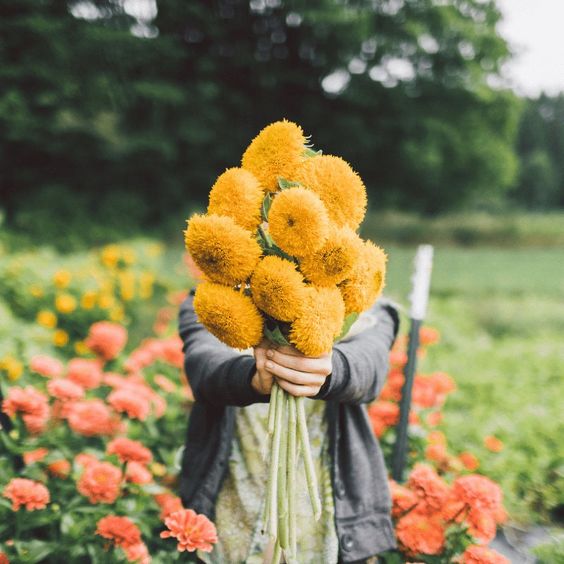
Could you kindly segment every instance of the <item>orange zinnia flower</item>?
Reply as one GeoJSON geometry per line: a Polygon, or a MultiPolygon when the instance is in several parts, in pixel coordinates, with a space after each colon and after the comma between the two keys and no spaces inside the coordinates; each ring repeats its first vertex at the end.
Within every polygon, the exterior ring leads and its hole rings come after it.
{"type": "Polygon", "coordinates": [[[409,476],[408,485],[420,500],[418,511],[430,513],[440,510],[449,495],[449,487],[437,474],[431,467],[425,464],[417,463],[409,476]]]}
{"type": "Polygon", "coordinates": [[[67,418],[70,428],[77,433],[86,436],[99,436],[110,435],[118,430],[119,422],[113,417],[111,412],[107,405],[100,399],[91,399],[77,402],[71,405],[67,418]]]}
{"type": "Polygon", "coordinates": [[[85,389],[92,389],[98,387],[102,380],[102,372],[99,360],[91,359],[75,358],[68,362],[67,371],[67,377],[72,381],[85,389]]]}
{"type": "Polygon", "coordinates": [[[50,500],[49,490],[42,484],[29,479],[21,478],[13,478],[3,490],[3,496],[12,501],[12,510],[17,511],[22,505],[29,511],[41,509],[45,508],[50,500]]]}
{"type": "Polygon", "coordinates": [[[38,461],[42,461],[49,452],[47,448],[40,447],[34,450],[23,453],[23,459],[25,464],[28,465],[38,461]]]}
{"type": "Polygon", "coordinates": [[[476,456],[469,452],[464,452],[457,456],[467,470],[474,471],[479,467],[479,461],[476,456]]]}
{"type": "Polygon", "coordinates": [[[98,460],[94,455],[93,455],[86,453],[79,453],[79,454],[75,456],[74,461],[77,465],[84,467],[86,467],[91,464],[99,461],[98,460]]]}
{"type": "Polygon", "coordinates": [[[48,382],[47,387],[49,393],[52,396],[63,401],[67,401],[76,400],[84,397],[84,388],[69,379],[63,378],[56,378],[48,382]]]}
{"type": "Polygon", "coordinates": [[[419,337],[421,345],[426,346],[435,344],[440,341],[440,333],[437,329],[426,326],[422,326],[419,331],[419,337]]]}
{"type": "Polygon", "coordinates": [[[49,404],[46,396],[31,386],[27,386],[24,388],[14,386],[9,389],[6,399],[2,402],[2,410],[11,417],[15,416],[17,412],[22,414],[22,418],[27,429],[30,433],[35,434],[41,433],[45,429],[49,416],[49,404]]]}
{"type": "Polygon", "coordinates": [[[120,388],[111,392],[107,398],[108,403],[118,412],[125,412],[127,416],[133,419],[137,419],[144,421],[148,416],[150,412],[150,405],[148,400],[139,394],[135,394],[131,389],[120,388]]]}
{"type": "Polygon", "coordinates": [[[462,556],[461,564],[510,564],[510,561],[502,555],[497,552],[487,548],[487,547],[475,545],[472,545],[467,547],[462,556]]]}
{"type": "Polygon", "coordinates": [[[32,371],[49,378],[53,377],[57,377],[61,375],[63,371],[63,364],[58,359],[45,355],[35,355],[30,362],[30,368],[32,371]]]}
{"type": "Polygon", "coordinates": [[[119,497],[122,474],[120,470],[111,464],[106,462],[94,462],[86,466],[77,484],[77,488],[80,493],[89,499],[90,503],[112,503],[119,497]]]}
{"type": "Polygon", "coordinates": [[[123,547],[127,560],[131,562],[135,562],[138,564],[149,564],[151,560],[150,557],[147,546],[142,542],[137,544],[129,546],[123,547]]]}
{"type": "Polygon", "coordinates": [[[217,532],[214,524],[204,514],[196,514],[192,509],[183,509],[170,514],[165,520],[165,524],[169,530],[161,532],[161,538],[167,538],[172,537],[178,540],[177,550],[181,552],[186,551],[193,552],[196,550],[201,550],[205,552],[211,552],[213,546],[217,541],[217,532]]]}
{"type": "Polygon", "coordinates": [[[415,512],[410,512],[399,520],[396,526],[396,535],[404,551],[410,555],[422,554],[433,555],[438,554],[442,551],[445,541],[445,531],[443,523],[441,519],[438,515],[426,515],[415,512]]]}
{"type": "Polygon", "coordinates": [[[160,519],[163,520],[170,515],[170,514],[183,509],[182,503],[180,498],[170,493],[163,493],[154,495],[154,499],[161,508],[160,519]]]}
{"type": "Polygon", "coordinates": [[[111,540],[117,546],[124,548],[134,546],[142,542],[140,529],[128,518],[123,516],[108,515],[97,522],[96,534],[111,540]]]}
{"type": "Polygon", "coordinates": [[[418,503],[418,498],[411,490],[406,487],[402,486],[393,480],[389,481],[393,505],[392,508],[392,517],[399,517],[416,507],[418,503]]]}
{"type": "Polygon", "coordinates": [[[117,437],[108,444],[107,449],[107,454],[116,454],[121,462],[128,462],[135,461],[145,465],[152,461],[152,455],[151,451],[138,441],[133,440],[125,437],[117,437]]]}
{"type": "Polygon", "coordinates": [[[499,452],[503,450],[504,446],[503,442],[495,436],[489,435],[484,438],[484,444],[487,449],[493,452],[499,452]]]}
{"type": "Polygon", "coordinates": [[[71,468],[71,464],[65,459],[58,459],[49,464],[48,464],[47,468],[51,475],[63,479],[67,478],[70,472],[71,468]]]}
{"type": "Polygon", "coordinates": [[[128,336],[127,331],[122,325],[106,321],[95,322],[90,328],[88,336],[85,342],[86,346],[105,361],[115,359],[123,349],[127,341],[128,336]]]}
{"type": "Polygon", "coordinates": [[[126,481],[137,484],[146,484],[152,481],[153,477],[151,473],[145,466],[138,462],[132,461],[134,462],[128,462],[126,467],[125,474],[126,481]]]}

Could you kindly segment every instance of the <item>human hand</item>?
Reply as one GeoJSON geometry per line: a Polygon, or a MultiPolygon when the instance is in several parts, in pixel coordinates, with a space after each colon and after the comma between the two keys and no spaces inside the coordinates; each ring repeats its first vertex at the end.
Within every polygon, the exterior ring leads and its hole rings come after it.
{"type": "MultiPolygon", "coordinates": [[[[318,357],[307,357],[293,346],[274,346],[267,342],[271,346],[264,351],[266,358],[264,364],[264,370],[274,377],[278,385],[293,396],[300,396],[309,397],[317,395],[325,381],[326,377],[330,375],[332,371],[331,353],[326,353],[318,357]]],[[[270,388],[273,382],[270,381],[270,388]]]]}
{"type": "Polygon", "coordinates": [[[251,381],[252,387],[259,393],[263,395],[269,395],[274,381],[274,377],[272,373],[267,370],[265,365],[268,360],[266,354],[269,349],[274,346],[267,339],[263,339],[253,350],[256,364],[256,371],[251,381]]]}

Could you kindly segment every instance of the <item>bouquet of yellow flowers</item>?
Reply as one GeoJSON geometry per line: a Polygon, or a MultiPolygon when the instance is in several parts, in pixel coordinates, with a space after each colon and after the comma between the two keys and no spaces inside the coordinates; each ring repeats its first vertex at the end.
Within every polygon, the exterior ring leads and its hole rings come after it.
{"type": "MultiPolygon", "coordinates": [[[[356,232],[365,215],[367,198],[365,187],[359,175],[340,157],[323,154],[312,149],[300,126],[285,120],[267,125],[244,151],[241,168],[230,168],[220,175],[211,189],[207,214],[191,216],[185,234],[186,247],[206,278],[196,289],[194,308],[201,323],[220,340],[233,348],[244,349],[258,345],[264,337],[278,345],[293,345],[306,356],[318,356],[330,351],[334,342],[345,335],[360,313],[370,307],[381,293],[385,282],[386,253],[370,241],[362,240],[356,232]]],[[[310,497],[316,518],[321,514],[321,507],[309,444],[303,398],[291,396],[275,383],[271,393],[268,422],[271,443],[270,467],[265,517],[266,530],[275,540],[275,563],[284,549],[287,561],[296,559],[295,493],[294,488],[298,447],[302,452],[310,497]]]]}

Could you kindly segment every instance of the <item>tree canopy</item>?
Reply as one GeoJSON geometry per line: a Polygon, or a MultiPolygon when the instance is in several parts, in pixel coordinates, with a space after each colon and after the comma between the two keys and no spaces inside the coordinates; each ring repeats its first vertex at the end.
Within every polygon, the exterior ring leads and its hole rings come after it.
{"type": "MultiPolygon", "coordinates": [[[[283,117],[300,123],[318,148],[347,158],[366,181],[372,209],[392,206],[432,213],[499,198],[514,184],[518,168],[514,142],[521,105],[514,95],[500,86],[499,69],[510,53],[504,40],[495,32],[500,13],[493,0],[348,0],[215,0],[163,0],[137,3],[146,10],[131,14],[131,3],[109,0],[61,2],[54,0],[7,0],[0,5],[0,75],[3,87],[0,94],[0,113],[2,169],[1,200],[11,225],[33,230],[41,220],[80,226],[90,217],[121,230],[161,224],[193,206],[203,206],[213,179],[227,167],[237,165],[247,143],[265,124],[283,117]]],[[[532,169],[545,166],[538,154],[531,162],[532,169]]]]}

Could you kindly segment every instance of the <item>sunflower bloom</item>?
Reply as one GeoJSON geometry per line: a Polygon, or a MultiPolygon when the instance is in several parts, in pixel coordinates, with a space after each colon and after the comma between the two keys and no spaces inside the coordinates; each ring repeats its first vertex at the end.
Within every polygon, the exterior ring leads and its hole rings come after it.
{"type": "Polygon", "coordinates": [[[360,259],[349,277],[338,286],[345,302],[346,309],[346,313],[357,312],[359,313],[369,308],[375,301],[381,293],[385,284],[385,280],[387,256],[383,250],[369,241],[365,241],[360,254],[360,259]]]}
{"type": "Polygon", "coordinates": [[[311,282],[320,286],[334,286],[347,278],[358,261],[362,247],[362,240],[353,230],[346,228],[332,228],[324,245],[316,252],[303,258],[300,262],[300,268],[306,278],[311,282]]]}
{"type": "Polygon", "coordinates": [[[329,223],[327,211],[319,197],[313,192],[304,188],[296,187],[282,191],[275,197],[269,212],[269,231],[277,245],[288,254],[299,257],[311,254],[318,250],[324,243],[329,233],[329,223]]]}
{"type": "Polygon", "coordinates": [[[198,286],[194,299],[194,308],[200,322],[221,341],[234,348],[243,349],[257,345],[261,340],[263,333],[263,318],[251,298],[228,287],[209,282],[203,282],[198,286]]]}
{"type": "Polygon", "coordinates": [[[306,287],[301,274],[296,270],[296,266],[288,260],[275,256],[266,256],[258,265],[251,278],[251,291],[253,300],[258,307],[269,315],[281,321],[293,321],[298,315],[303,302],[306,298],[306,287]]]}
{"type": "Polygon", "coordinates": [[[359,175],[352,169],[348,163],[339,157],[328,155],[322,155],[305,160],[298,168],[292,180],[298,181],[305,186],[318,194],[327,208],[331,220],[340,226],[348,226],[354,230],[358,228],[364,217],[367,203],[366,189],[359,175]]]}
{"type": "Polygon", "coordinates": [[[345,305],[337,288],[309,287],[306,301],[303,306],[300,315],[292,324],[290,332],[290,342],[306,355],[316,357],[331,350],[334,339],[341,333],[345,312],[345,305]]]}
{"type": "Polygon", "coordinates": [[[230,168],[218,177],[210,192],[209,199],[208,214],[213,214],[230,217],[243,228],[254,232],[261,222],[261,209],[264,193],[256,177],[250,171],[240,168],[230,168]]]}
{"type": "Polygon", "coordinates": [[[189,220],[185,235],[185,242],[187,248],[198,266],[210,280],[221,284],[234,285],[247,279],[251,274],[259,260],[262,252],[260,246],[250,233],[235,223],[233,219],[229,217],[216,215],[195,215],[189,220]]]}
{"type": "Polygon", "coordinates": [[[307,140],[300,126],[287,120],[283,120],[271,124],[264,128],[253,140],[242,157],[242,167],[255,175],[264,189],[273,192],[278,191],[278,177],[293,179],[294,172],[304,159],[304,147],[307,140]]]}

